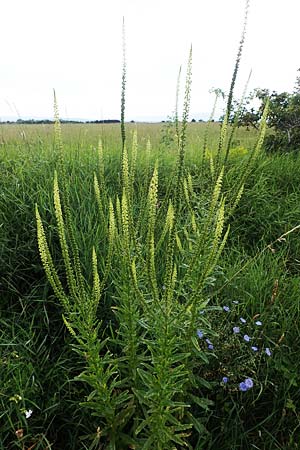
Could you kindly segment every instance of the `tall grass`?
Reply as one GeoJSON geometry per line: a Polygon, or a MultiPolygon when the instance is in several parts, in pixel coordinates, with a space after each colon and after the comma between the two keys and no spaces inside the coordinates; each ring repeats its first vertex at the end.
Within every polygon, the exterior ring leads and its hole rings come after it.
{"type": "MultiPolygon", "coordinates": [[[[259,313],[265,328],[266,342],[274,353],[270,359],[263,358],[255,377],[255,398],[247,393],[241,397],[237,391],[239,376],[233,383],[234,392],[228,392],[220,383],[225,373],[215,366],[213,354],[200,339],[201,356],[211,361],[193,369],[207,386],[200,387],[202,408],[195,405],[192,409],[202,425],[201,445],[205,448],[249,448],[253,445],[264,448],[295,448],[299,429],[297,415],[293,408],[299,400],[297,386],[297,351],[299,339],[298,319],[299,315],[298,291],[299,287],[298,240],[297,232],[286,237],[286,242],[279,242],[261,258],[254,260],[225,287],[226,282],[262,248],[299,223],[298,199],[299,193],[299,161],[290,155],[268,157],[261,155],[248,179],[238,207],[230,220],[231,228],[228,241],[218,265],[208,278],[203,298],[211,298],[211,306],[229,305],[233,298],[239,300],[239,314],[248,319],[259,313]],[[274,304],[270,304],[276,278],[279,286],[274,304]],[[213,435],[205,434],[203,426],[213,435]]],[[[2,292],[1,321],[3,333],[1,351],[2,406],[1,433],[4,448],[12,445],[26,448],[35,443],[38,448],[44,448],[46,440],[54,447],[83,448],[100,439],[99,420],[79,405],[92,392],[86,383],[72,382],[84,369],[85,359],[73,352],[69,346],[74,341],[66,333],[60,309],[43,275],[35,242],[34,203],[38,203],[47,227],[49,245],[60,275],[63,269],[55,227],[55,217],[52,193],[55,162],[51,143],[42,149],[32,140],[30,149],[2,148],[1,207],[1,240],[2,292]],[[8,399],[20,394],[27,402],[21,404],[8,399]],[[26,420],[21,408],[33,410],[32,417],[26,420]],[[18,440],[14,432],[22,427],[24,431],[23,440],[18,440]],[[35,390],[29,389],[28,380],[33,384],[35,390]],[[9,341],[15,346],[6,346],[9,341]]],[[[67,133],[63,153],[68,173],[72,174],[71,202],[81,263],[84,277],[92,283],[92,246],[96,247],[100,274],[104,268],[101,249],[105,250],[107,224],[103,227],[94,188],[94,172],[98,163],[97,139],[93,137],[85,152],[79,152],[69,142],[67,133]]],[[[110,324],[115,354],[119,353],[128,332],[125,321],[117,333],[118,313],[117,304],[121,296],[126,305],[126,267],[113,283],[110,273],[97,315],[106,324],[110,324]]],[[[141,207],[135,206],[133,212],[146,238],[133,241],[137,248],[135,264],[137,273],[141,278],[139,287],[145,289],[145,281],[138,263],[142,243],[147,241],[148,218],[144,210],[150,178],[144,179],[148,172],[146,156],[147,137],[139,136],[136,172],[134,184],[135,200],[142,199],[141,207]]],[[[200,179],[195,166],[196,157],[189,157],[198,150],[187,147],[186,167],[192,174],[193,195],[190,200],[196,209],[196,220],[203,220],[201,213],[208,201],[205,186],[209,183],[210,175],[206,170],[200,179]]],[[[163,263],[169,227],[172,220],[172,208],[167,204],[164,213],[158,207],[156,225],[160,230],[155,240],[158,253],[156,267],[159,278],[163,280],[163,263]]],[[[103,145],[104,176],[109,196],[115,196],[119,156],[110,154],[103,145]]],[[[208,309],[200,318],[199,328],[206,332],[216,349],[218,326],[210,328],[209,323],[214,321],[215,310],[208,309]]],[[[229,161],[224,188],[229,192],[239,170],[239,164],[248,156],[235,154],[229,161]]],[[[170,157],[164,166],[162,158],[159,163],[158,206],[163,198],[172,161],[170,157]]],[[[186,216],[187,204],[183,186],[183,207],[179,222],[181,228],[175,243],[185,248],[185,226],[194,226],[186,216]]],[[[177,246],[177,280],[184,273],[186,264],[177,246]]],[[[178,296],[179,305],[191,296],[191,286],[187,283],[178,296]]],[[[150,158],[153,172],[157,153],[152,147],[150,158]]],[[[114,255],[111,267],[120,267],[121,259],[114,255]]],[[[194,431],[188,440],[195,447],[198,439],[194,431]]],[[[227,316],[229,336],[233,327],[231,316],[227,316]]],[[[201,124],[192,126],[191,133],[203,130],[201,124]]],[[[123,374],[126,363],[122,352],[120,360],[123,374]]],[[[139,351],[146,342],[138,336],[139,351]]],[[[115,210],[118,230],[123,228],[115,210]]],[[[161,281],[159,295],[165,292],[161,281]]],[[[148,325],[137,320],[146,330],[148,325]]],[[[100,186],[101,174],[97,168],[100,186]]]]}
{"type": "Polygon", "coordinates": [[[199,311],[205,304],[202,293],[207,278],[215,266],[226,241],[228,231],[222,239],[224,216],[224,200],[220,199],[223,175],[223,168],[219,176],[211,199],[207,218],[203,218],[203,229],[198,228],[189,197],[192,193],[192,182],[184,184],[186,134],[191,82],[191,53],[188,64],[184,110],[180,135],[174,187],[171,191],[162,231],[156,221],[158,197],[158,170],[156,165],[151,179],[146,205],[141,196],[145,217],[139,217],[144,226],[135,225],[134,187],[137,143],[134,134],[130,165],[123,133],[121,180],[120,192],[114,199],[110,199],[103,174],[102,149],[100,145],[100,184],[95,174],[95,191],[99,208],[102,228],[107,230],[105,239],[108,243],[107,257],[101,251],[102,282],[99,276],[96,249],[92,251],[92,280],[89,288],[89,280],[83,276],[71,213],[68,176],[64,161],[60,127],[57,118],[57,108],[55,99],[56,131],[56,146],[60,163],[59,168],[62,188],[60,190],[56,171],[54,178],[54,207],[67,287],[64,288],[50,252],[40,214],[36,207],[39,252],[49,281],[63,308],[63,321],[76,342],[76,351],[87,359],[87,367],[77,379],[86,382],[92,390],[82,405],[90,409],[100,419],[101,437],[106,448],[119,448],[129,443],[147,448],[168,448],[171,444],[188,445],[188,430],[198,422],[195,416],[187,412],[189,391],[199,386],[193,373],[201,350],[195,338],[199,311]],[[108,277],[113,284],[117,286],[116,301],[111,307],[116,317],[107,323],[100,322],[97,314],[100,298],[108,277]],[[182,227],[179,219],[187,201],[193,224],[192,230],[185,226],[186,245],[179,236],[179,231],[182,227]],[[192,263],[177,282],[179,259],[183,257],[185,245],[192,263]],[[161,251],[157,254],[156,239],[163,231],[161,251]],[[165,266],[165,271],[157,271],[158,255],[165,266]],[[188,297],[186,285],[191,288],[194,281],[195,290],[188,297]],[[104,211],[109,211],[109,222],[107,226],[104,211]],[[211,248],[205,249],[207,240],[211,241],[211,248]],[[193,236],[194,246],[189,245],[193,236]],[[115,354],[112,350],[116,345],[115,354]],[[203,262],[199,264],[202,255],[203,262]]]}
{"type": "MultiPolygon", "coordinates": [[[[54,139],[47,128],[28,127],[18,136],[19,128],[3,126],[1,152],[1,224],[2,301],[1,314],[1,380],[0,448],[139,449],[160,449],[297,448],[300,425],[297,407],[299,378],[297,364],[299,337],[299,272],[297,226],[299,222],[299,160],[292,157],[266,157],[261,149],[266,130],[266,108],[258,135],[248,138],[247,150],[241,148],[243,131],[233,137],[227,123],[232,98],[228,100],[224,124],[206,128],[198,124],[188,128],[192,59],[191,52],[188,60],[182,121],[177,118],[179,84],[177,88],[173,144],[167,147],[160,139],[157,126],[144,125],[132,128],[125,124],[126,61],[124,52],[121,105],[121,136],[115,127],[60,126],[56,97],[54,139]]],[[[230,89],[232,96],[244,38],[244,28],[230,89]]]]}
{"type": "MultiPolygon", "coordinates": [[[[136,132],[133,136],[132,153],[128,154],[124,120],[126,63],[124,54],[122,85],[121,120],[122,151],[120,185],[114,196],[110,196],[104,174],[102,143],[99,144],[99,178],[94,174],[94,184],[99,213],[99,224],[103,230],[107,251],[97,252],[93,246],[91,265],[92,278],[84,277],[70,204],[70,183],[64,158],[61,134],[55,98],[55,146],[59,163],[59,172],[54,175],[54,207],[59,241],[64,267],[64,286],[51,254],[38,207],[36,207],[37,230],[39,250],[46,275],[63,310],[63,321],[75,341],[74,350],[86,360],[86,367],[76,379],[89,385],[90,394],[80,403],[99,418],[99,444],[112,449],[121,448],[129,444],[135,447],[165,449],[176,445],[192,447],[195,437],[190,440],[192,427],[198,437],[196,446],[200,445],[205,428],[201,420],[201,409],[205,411],[210,403],[202,393],[201,388],[209,389],[211,384],[201,376],[203,363],[209,365],[208,351],[200,347],[197,337],[204,334],[199,328],[206,327],[209,336],[210,323],[198,315],[210,300],[204,292],[210,276],[215,269],[228,237],[229,229],[223,234],[225,219],[225,199],[222,189],[225,167],[219,167],[223,143],[219,150],[213,175],[214,182],[200,210],[198,200],[194,195],[192,176],[185,170],[186,135],[190,98],[192,55],[190,51],[187,70],[183,115],[180,131],[176,120],[178,155],[174,173],[174,183],[170,183],[166,198],[162,205],[158,222],[159,179],[157,162],[154,167],[146,201],[145,193],[139,196],[141,208],[135,196],[135,186],[137,147],[136,132]],[[104,323],[98,314],[102,292],[108,280],[116,289],[111,306],[114,316],[104,323]],[[140,209],[137,223],[136,209],[140,209]]],[[[257,144],[240,170],[241,175],[233,187],[228,210],[231,216],[238,203],[244,184],[255,157],[260,151],[265,129],[266,117],[265,112],[257,144]]],[[[225,139],[224,131],[227,127],[225,118],[225,125],[221,129],[221,138],[225,139]]],[[[213,345],[207,337],[208,350],[213,350],[213,345]]]]}

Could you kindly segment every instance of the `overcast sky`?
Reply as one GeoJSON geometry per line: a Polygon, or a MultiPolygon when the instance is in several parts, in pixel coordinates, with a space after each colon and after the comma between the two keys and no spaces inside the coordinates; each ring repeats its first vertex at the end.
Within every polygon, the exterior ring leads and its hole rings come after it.
{"type": "MultiPolygon", "coordinates": [[[[193,44],[193,74],[191,112],[190,117],[205,118],[210,112],[213,102],[213,97],[209,90],[216,87],[228,91],[242,28],[245,0],[50,0],[2,0],[0,34],[1,49],[0,66],[0,118],[13,117],[51,118],[53,114],[53,87],[57,94],[61,118],[101,119],[119,118],[122,52],[122,17],[125,16],[127,64],[126,120],[152,120],[165,118],[174,111],[177,74],[181,64],[185,71],[190,45],[193,44]]],[[[300,64],[299,52],[300,42],[300,0],[251,0],[246,39],[237,86],[237,96],[240,92],[252,68],[252,75],[249,90],[255,87],[263,87],[278,91],[292,91],[300,64]]]]}

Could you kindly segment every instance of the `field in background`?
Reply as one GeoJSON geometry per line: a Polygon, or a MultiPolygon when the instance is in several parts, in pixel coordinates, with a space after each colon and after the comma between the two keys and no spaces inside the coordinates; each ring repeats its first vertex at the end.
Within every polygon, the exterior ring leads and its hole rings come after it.
{"type": "MultiPolygon", "coordinates": [[[[34,210],[35,202],[42,208],[50,229],[51,247],[55,254],[57,239],[54,230],[52,191],[53,174],[56,163],[53,151],[54,141],[53,126],[1,125],[0,130],[0,342],[0,410],[0,449],[29,448],[29,441],[37,449],[81,449],[79,437],[95,433],[96,423],[87,413],[78,407],[79,400],[85,395],[84,388],[70,381],[77,373],[77,365],[81,364],[69,347],[71,339],[66,333],[61,317],[61,312],[44,275],[37,248],[34,210]],[[26,426],[16,413],[17,395],[25,396],[33,413],[26,426]],[[16,430],[23,428],[28,443],[24,448],[16,436],[16,430]]],[[[300,303],[300,232],[291,233],[283,240],[266,247],[289,230],[300,224],[300,158],[292,154],[268,156],[261,154],[249,178],[241,201],[231,220],[230,237],[213,280],[210,295],[212,305],[231,305],[233,300],[239,301],[238,314],[244,317],[260,317],[273,355],[266,362],[262,360],[257,376],[261,380],[261,390],[257,389],[253,395],[237,400],[225,389],[211,396],[215,404],[207,414],[208,420],[206,426],[211,434],[203,448],[223,450],[234,449],[296,449],[300,447],[300,327],[299,323],[300,303]]],[[[90,250],[99,231],[96,229],[93,193],[93,173],[97,165],[97,144],[100,136],[104,147],[105,175],[113,193],[115,180],[119,175],[121,140],[119,125],[83,125],[62,125],[63,139],[73,186],[72,204],[76,212],[77,236],[83,262],[88,273],[90,250]]],[[[152,141],[151,160],[158,160],[160,177],[159,194],[162,199],[175,159],[176,152],[172,134],[166,124],[127,124],[128,143],[136,127],[138,132],[138,155],[136,193],[149,181],[143,171],[147,141],[152,141]]],[[[208,181],[207,170],[200,172],[205,124],[188,124],[187,165],[191,169],[195,191],[204,192],[208,181]]],[[[256,132],[240,129],[236,133],[230,159],[230,170],[225,176],[229,191],[241,161],[256,141],[256,132]]],[[[220,125],[212,124],[208,137],[208,150],[217,149],[220,125]]]]}
{"type": "MultiPolygon", "coordinates": [[[[121,140],[120,129],[120,124],[62,124],[63,138],[65,144],[71,144],[78,148],[92,145],[97,146],[100,136],[104,146],[109,145],[113,150],[120,151],[121,140]]],[[[33,145],[50,145],[54,142],[53,125],[27,125],[1,124],[0,129],[0,144],[3,150],[6,146],[21,145],[25,143],[33,145]]],[[[126,124],[127,131],[130,135],[137,128],[140,145],[142,147],[149,137],[153,148],[163,147],[163,142],[167,135],[172,133],[167,131],[170,126],[167,121],[163,123],[130,123],[126,124]]],[[[190,123],[188,127],[188,151],[197,153],[202,151],[203,142],[206,125],[205,123],[190,123]]],[[[248,130],[240,128],[236,132],[233,146],[244,145],[246,148],[255,143],[255,139],[257,134],[254,129],[248,130]]],[[[218,141],[220,129],[220,123],[211,123],[209,127],[208,144],[208,148],[216,148],[218,141]]]]}

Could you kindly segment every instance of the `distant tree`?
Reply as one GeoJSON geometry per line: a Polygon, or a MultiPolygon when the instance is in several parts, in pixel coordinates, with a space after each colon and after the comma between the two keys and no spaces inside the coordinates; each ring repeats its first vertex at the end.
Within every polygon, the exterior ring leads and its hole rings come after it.
{"type": "MultiPolygon", "coordinates": [[[[296,94],[300,94],[300,76],[298,76],[297,75],[294,89],[294,93],[296,94]]],[[[298,70],[299,74],[300,72],[300,67],[298,70]]]]}
{"type": "MultiPolygon", "coordinates": [[[[248,131],[252,128],[258,129],[260,120],[263,112],[262,99],[260,99],[260,104],[258,108],[253,105],[254,100],[259,98],[259,93],[266,93],[266,97],[268,94],[268,90],[256,89],[244,98],[242,103],[237,100],[232,100],[232,106],[229,118],[229,122],[232,123],[236,122],[238,127],[246,127],[248,131]]],[[[219,120],[223,121],[225,115],[222,115],[219,120]]]]}
{"type": "Polygon", "coordinates": [[[169,116],[168,116],[166,121],[162,121],[163,125],[161,129],[161,133],[160,144],[162,147],[166,147],[168,148],[172,147],[175,141],[175,136],[176,132],[175,127],[175,122],[173,117],[169,116]]]}
{"type": "Polygon", "coordinates": [[[236,119],[238,126],[245,126],[248,130],[251,127],[258,128],[267,99],[269,99],[269,112],[267,120],[268,125],[271,131],[267,136],[264,144],[267,151],[272,152],[281,152],[300,151],[300,76],[297,76],[293,93],[283,92],[278,94],[275,90],[271,92],[267,89],[256,89],[245,98],[242,105],[235,101],[230,117],[230,122],[233,123],[236,119]],[[253,100],[259,101],[257,107],[253,106],[253,100]]]}
{"type": "Polygon", "coordinates": [[[268,118],[268,126],[272,129],[272,133],[267,136],[265,142],[266,149],[271,152],[276,151],[288,152],[293,151],[300,151],[300,98],[299,81],[298,79],[293,93],[282,92],[281,94],[274,91],[270,94],[267,90],[258,91],[258,97],[262,102],[260,109],[260,113],[261,113],[268,95],[270,100],[270,106],[268,118]]]}
{"type": "Polygon", "coordinates": [[[191,123],[195,123],[197,121],[193,118],[191,121],[191,123]]]}

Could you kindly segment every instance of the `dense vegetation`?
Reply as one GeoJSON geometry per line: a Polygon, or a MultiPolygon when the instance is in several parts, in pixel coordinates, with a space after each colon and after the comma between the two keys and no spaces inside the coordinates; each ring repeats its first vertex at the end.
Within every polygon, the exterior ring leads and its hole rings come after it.
{"type": "Polygon", "coordinates": [[[230,116],[230,122],[233,123],[237,120],[239,126],[258,128],[263,112],[266,101],[269,101],[269,111],[267,121],[269,127],[271,131],[265,140],[265,149],[269,152],[285,153],[290,152],[298,152],[300,147],[300,77],[297,76],[293,93],[285,92],[279,93],[275,91],[272,92],[268,89],[256,89],[244,98],[242,102],[236,102],[230,116]],[[254,107],[253,100],[259,100],[259,107],[254,107]]]}
{"type": "MultiPolygon", "coordinates": [[[[238,128],[239,116],[233,109],[233,93],[245,35],[249,2],[246,0],[244,24],[222,124],[188,124],[191,83],[192,50],[188,59],[182,120],[178,118],[179,73],[174,118],[160,127],[125,125],[125,100],[126,80],[125,39],[122,77],[120,135],[116,124],[61,125],[54,93],[54,132],[48,124],[1,125],[1,194],[0,217],[1,281],[0,448],[41,449],[157,449],[298,449],[300,436],[299,397],[299,222],[300,160],[297,153],[285,152],[284,142],[279,155],[266,154],[263,145],[269,119],[274,112],[274,98],[265,98],[257,130],[253,133],[238,128]]],[[[221,93],[216,89],[216,101],[221,93]]]]}
{"type": "Polygon", "coordinates": [[[293,154],[266,155],[262,149],[253,161],[239,205],[229,214],[237,192],[237,181],[257,141],[257,132],[239,129],[232,142],[218,201],[212,205],[216,180],[209,157],[218,146],[220,125],[212,124],[207,136],[205,124],[190,124],[187,131],[185,166],[180,202],[173,206],[177,212],[173,270],[169,282],[166,273],[169,257],[172,215],[168,198],[176,199],[172,193],[176,186],[169,183],[176,175],[177,145],[166,142],[164,125],[137,125],[137,141],[134,125],[127,125],[128,166],[117,125],[62,125],[64,161],[61,167],[58,153],[60,142],[50,126],[1,126],[1,143],[0,261],[1,267],[1,385],[0,448],[55,449],[111,448],[113,439],[117,448],[184,448],[184,442],[192,448],[215,449],[298,449],[300,432],[299,403],[299,348],[300,340],[299,317],[299,231],[288,232],[300,224],[300,159],[293,154]],[[35,205],[38,206],[54,263],[70,304],[76,296],[65,273],[60,238],[56,223],[58,204],[53,205],[53,177],[56,169],[66,227],[68,201],[84,280],[83,292],[89,292],[88,283],[95,287],[95,258],[91,258],[94,245],[101,281],[106,278],[96,316],[82,313],[79,302],[76,316],[49,285],[40,259],[36,234],[35,205]],[[108,384],[100,389],[81,344],[76,338],[83,323],[78,323],[78,317],[100,320],[95,344],[106,372],[108,384]],[[231,227],[222,255],[204,279],[199,279],[215,244],[215,230],[222,217],[223,198],[225,198],[224,231],[217,244],[219,249],[229,222],[231,227]],[[193,246],[199,236],[206,236],[194,271],[182,282],[193,257],[193,246]],[[185,307],[196,293],[201,293],[196,303],[196,314],[193,322],[185,307]],[[168,370],[160,380],[167,387],[174,382],[173,392],[161,391],[155,381],[159,370],[168,370]],[[169,341],[155,345],[165,323],[170,324],[169,341]],[[107,418],[113,413],[109,406],[115,400],[115,429],[110,430],[107,418]],[[154,417],[164,412],[165,428],[157,429],[154,417]],[[112,232],[112,215],[109,223],[109,197],[113,203],[116,230],[112,232]],[[170,435],[164,434],[165,444],[160,447],[150,438],[160,436],[169,429],[170,435]],[[135,265],[138,282],[136,293],[129,266],[135,265]],[[159,404],[158,392],[169,394],[167,403],[159,404]],[[110,257],[109,230],[114,234],[114,250],[110,257]],[[170,305],[162,316],[158,313],[163,301],[170,305]],[[100,198],[94,190],[94,171],[97,175],[100,198]],[[128,235],[124,216],[127,198],[128,206],[128,235]],[[142,294],[145,304],[137,303],[138,292],[142,294]],[[171,351],[170,356],[159,354],[165,347],[171,351]],[[185,337],[192,325],[191,342],[185,337]],[[121,243],[128,238],[130,251],[121,243]],[[149,258],[154,247],[156,260],[149,258]],[[112,386],[112,391],[104,393],[103,389],[112,386]],[[108,371],[119,373],[116,379],[108,371]],[[171,358],[169,372],[166,358],[171,358]],[[210,223],[207,217],[209,210],[212,214],[210,223]],[[187,371],[194,376],[186,380],[187,371]],[[98,138],[102,140],[99,154],[98,138]]]}

